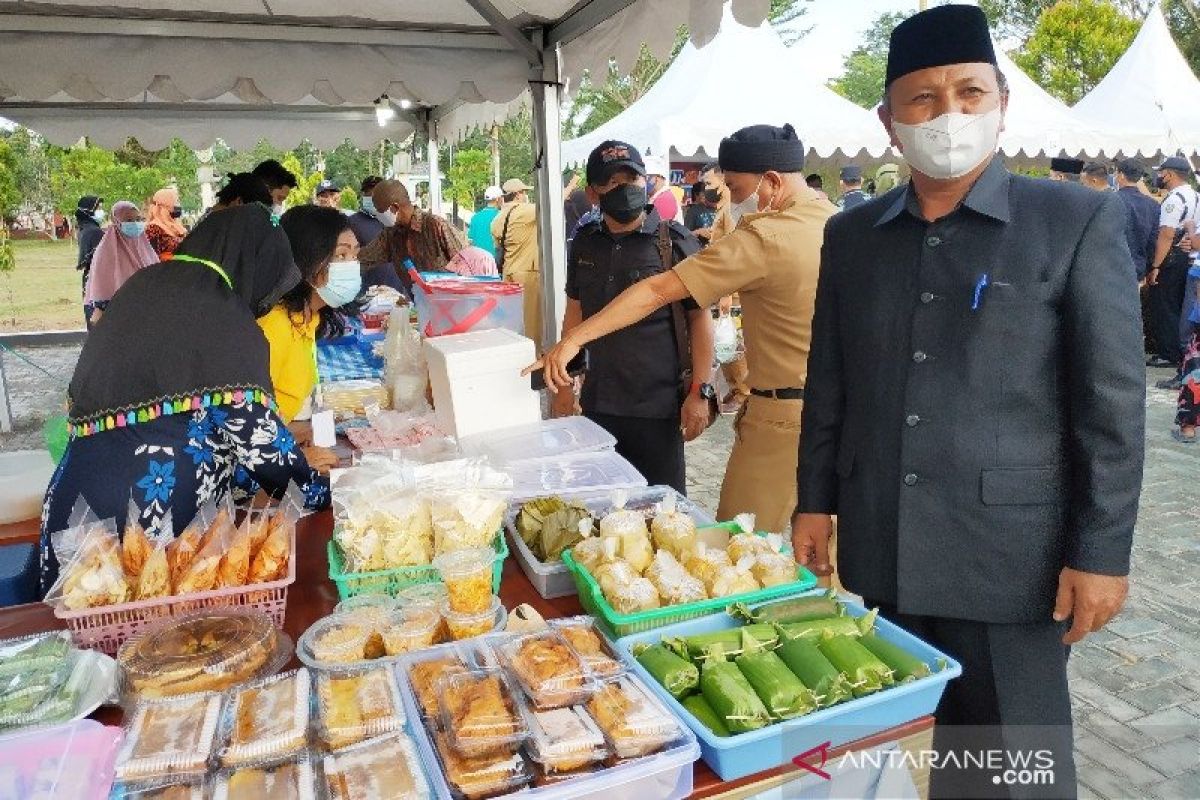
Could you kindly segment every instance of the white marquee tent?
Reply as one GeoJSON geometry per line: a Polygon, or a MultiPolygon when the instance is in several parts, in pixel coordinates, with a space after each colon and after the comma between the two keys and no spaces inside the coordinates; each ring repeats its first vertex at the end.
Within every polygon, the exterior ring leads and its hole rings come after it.
{"type": "Polygon", "coordinates": [[[1143,129],[1141,133],[1131,131],[1123,135],[1125,153],[1140,151],[1146,158],[1160,153],[1173,154],[1180,149],[1189,155],[1200,151],[1200,84],[1174,42],[1160,8],[1156,5],[1150,12],[1133,43],[1099,84],[1071,109],[1078,119],[1103,129],[1131,125],[1143,129]]]}
{"type": "Polygon", "coordinates": [[[563,159],[566,164],[583,164],[592,149],[607,138],[625,140],[645,152],[665,156],[672,147],[676,158],[690,159],[702,149],[710,157],[715,157],[720,140],[737,129],[754,123],[793,124],[811,154],[826,158],[838,152],[851,157],[864,150],[872,156],[882,155],[888,146],[887,138],[874,114],[850,102],[807,75],[807,71],[783,43],[769,23],[747,28],[727,12],[722,20],[719,34],[700,51],[690,42],[648,92],[626,110],[588,134],[563,143],[563,159]]]}

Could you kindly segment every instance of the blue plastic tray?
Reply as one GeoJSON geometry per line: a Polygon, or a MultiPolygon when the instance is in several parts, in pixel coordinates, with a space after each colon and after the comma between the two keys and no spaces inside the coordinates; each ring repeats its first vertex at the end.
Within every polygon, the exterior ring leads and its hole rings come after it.
{"type": "MultiPolygon", "coordinates": [[[[729,737],[716,736],[677,701],[633,658],[632,647],[640,643],[655,644],[665,637],[686,636],[740,627],[741,623],[723,614],[688,621],[623,638],[616,643],[617,650],[643,680],[695,733],[700,744],[703,760],[724,780],[732,780],[788,764],[794,758],[826,743],[833,747],[859,740],[933,712],[949,680],[962,674],[961,665],[950,657],[881,617],[876,622],[877,634],[933,666],[942,658],[947,666],[933,675],[820,710],[802,717],[729,737]]],[[[867,610],[861,605],[841,599],[853,617],[863,616],[867,610]]],[[[811,756],[806,761],[819,765],[811,756]]]]}

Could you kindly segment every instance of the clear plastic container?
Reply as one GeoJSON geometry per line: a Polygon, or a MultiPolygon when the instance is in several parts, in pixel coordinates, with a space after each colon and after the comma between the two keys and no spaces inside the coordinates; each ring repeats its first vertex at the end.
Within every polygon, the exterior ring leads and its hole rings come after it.
{"type": "Polygon", "coordinates": [[[219,772],[214,782],[212,800],[242,800],[246,798],[257,798],[261,800],[271,800],[275,798],[287,798],[291,800],[317,800],[316,782],[311,762],[307,754],[287,760],[241,767],[219,772]]]}
{"type": "Polygon", "coordinates": [[[595,691],[595,680],[581,657],[558,631],[548,631],[515,637],[498,645],[501,660],[521,685],[534,708],[542,710],[574,705],[585,701],[595,691]]]}
{"type": "Polygon", "coordinates": [[[386,619],[382,632],[385,651],[387,656],[395,656],[436,645],[444,623],[440,613],[426,606],[415,606],[392,612],[386,619]]]}
{"type": "Polygon", "coordinates": [[[627,674],[605,681],[587,704],[587,709],[601,730],[616,756],[623,759],[640,757],[655,752],[678,738],[681,732],[679,722],[636,680],[627,674]]]}
{"type": "Polygon", "coordinates": [[[430,796],[429,786],[422,770],[415,746],[405,733],[397,733],[373,739],[326,756],[323,763],[328,800],[384,800],[390,798],[402,798],[406,800],[423,800],[430,796]]]}
{"type": "Polygon", "coordinates": [[[216,693],[200,693],[160,700],[144,701],[135,707],[126,725],[124,742],[118,760],[118,777],[125,781],[132,781],[161,778],[177,778],[202,775],[214,746],[221,705],[221,695],[216,693]]]}
{"type": "Polygon", "coordinates": [[[623,488],[646,487],[646,480],[629,462],[614,451],[602,451],[526,460],[510,464],[506,467],[513,481],[513,500],[521,501],[536,497],[551,495],[565,496],[623,488]]]}
{"type": "Polygon", "coordinates": [[[530,735],[520,697],[510,683],[504,671],[497,669],[475,669],[467,672],[445,676],[440,683],[440,700],[439,707],[441,724],[456,752],[468,758],[479,758],[515,752],[530,735]]]}
{"type": "Polygon", "coordinates": [[[310,674],[306,668],[296,670],[253,682],[231,693],[226,703],[222,718],[221,731],[224,745],[219,759],[226,766],[240,765],[288,756],[306,748],[310,717],[310,674]]]}
{"type": "Polygon", "coordinates": [[[329,669],[357,666],[387,655],[382,630],[387,623],[386,619],[380,618],[375,610],[361,608],[350,612],[336,614],[320,619],[305,631],[297,646],[297,655],[304,664],[315,669],[329,669]]]}
{"type": "Polygon", "coordinates": [[[459,614],[450,609],[448,601],[443,604],[440,610],[447,627],[451,640],[458,641],[471,638],[502,629],[507,616],[506,612],[498,597],[493,595],[490,606],[485,612],[474,614],[459,614]]]}
{"type": "Polygon", "coordinates": [[[318,737],[330,750],[343,748],[372,737],[402,729],[405,723],[405,716],[395,680],[389,667],[342,672],[321,672],[317,674],[318,737]]]}
{"type": "Polygon", "coordinates": [[[433,559],[433,564],[440,574],[447,591],[449,607],[456,614],[479,614],[488,611],[493,596],[492,573],[496,557],[494,549],[489,547],[458,550],[440,555],[433,559]]]}
{"type": "Polygon", "coordinates": [[[72,675],[72,650],[69,643],[69,634],[62,631],[49,634],[39,634],[0,642],[0,728],[21,726],[69,718],[74,704],[74,691],[68,691],[67,685],[72,675]]]}
{"type": "Polygon", "coordinates": [[[625,666],[608,640],[600,631],[590,616],[583,615],[574,617],[555,619],[550,622],[551,627],[559,632],[579,655],[594,676],[602,678],[612,677],[625,671],[625,666]]]}
{"type": "Polygon", "coordinates": [[[61,725],[19,732],[0,737],[0,795],[6,798],[51,798],[55,800],[104,800],[108,797],[114,778],[114,767],[121,739],[121,729],[104,726],[94,720],[79,720],[61,725]]]}
{"type": "Polygon", "coordinates": [[[276,670],[290,657],[290,641],[278,632],[271,617],[255,610],[216,609],[168,619],[127,641],[119,650],[117,659],[123,670],[126,691],[143,698],[166,697],[205,691],[220,691],[276,670]]]}
{"type": "Polygon", "coordinates": [[[396,595],[396,601],[402,607],[425,605],[437,610],[446,599],[448,595],[445,585],[439,582],[428,582],[415,584],[399,590],[396,595]]]}
{"type": "Polygon", "coordinates": [[[380,593],[366,593],[353,596],[339,602],[335,607],[333,613],[338,614],[356,611],[370,613],[374,612],[379,614],[381,618],[385,617],[400,605],[399,601],[389,595],[380,593]]]}
{"type": "Polygon", "coordinates": [[[450,796],[457,800],[480,800],[516,791],[527,785],[532,778],[532,772],[528,763],[518,751],[474,758],[463,755],[454,748],[444,731],[439,730],[430,733],[435,743],[437,757],[449,789],[450,796]]]}
{"type": "Polygon", "coordinates": [[[488,457],[492,463],[503,465],[538,458],[554,457],[572,453],[610,450],[616,446],[616,439],[609,432],[588,418],[581,416],[572,416],[540,421],[532,425],[523,425],[467,436],[458,442],[464,455],[488,457]]]}
{"type": "Polygon", "coordinates": [[[202,778],[190,779],[164,779],[131,783],[120,783],[115,786],[108,800],[206,800],[206,781],[202,778]]]}
{"type": "Polygon", "coordinates": [[[436,726],[439,722],[441,682],[447,677],[457,674],[465,674],[468,670],[467,662],[458,654],[453,652],[447,652],[426,660],[415,661],[407,666],[407,677],[419,709],[427,723],[432,723],[436,726]]]}
{"type": "Polygon", "coordinates": [[[538,763],[547,775],[573,772],[590,766],[604,760],[610,752],[602,733],[590,716],[580,706],[532,712],[529,724],[531,733],[527,748],[531,759],[538,763]]]}

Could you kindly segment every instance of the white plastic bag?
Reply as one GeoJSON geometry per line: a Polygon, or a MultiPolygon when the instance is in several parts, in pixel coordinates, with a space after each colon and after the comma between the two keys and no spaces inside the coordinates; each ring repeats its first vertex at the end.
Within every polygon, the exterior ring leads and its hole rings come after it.
{"type": "Polygon", "coordinates": [[[733,317],[723,312],[715,323],[714,332],[714,351],[719,363],[726,364],[736,360],[738,347],[738,332],[733,317]]]}

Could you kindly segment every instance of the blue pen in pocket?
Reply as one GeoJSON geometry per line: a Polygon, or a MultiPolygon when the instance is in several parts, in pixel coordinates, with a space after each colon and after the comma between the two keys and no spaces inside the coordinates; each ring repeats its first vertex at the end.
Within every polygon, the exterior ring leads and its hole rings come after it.
{"type": "Polygon", "coordinates": [[[976,311],[981,307],[984,297],[984,293],[989,284],[989,277],[987,273],[982,273],[977,281],[975,285],[971,307],[972,311],[976,311]]]}

